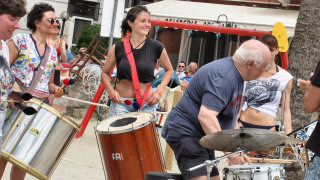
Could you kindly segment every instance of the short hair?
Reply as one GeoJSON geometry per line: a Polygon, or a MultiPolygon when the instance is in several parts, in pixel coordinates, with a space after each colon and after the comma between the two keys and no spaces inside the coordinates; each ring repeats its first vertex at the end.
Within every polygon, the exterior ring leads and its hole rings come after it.
{"type": "Polygon", "coordinates": [[[82,50],[85,50],[86,52],[87,48],[83,47],[81,47],[78,52],[80,53],[82,50]]]}
{"type": "Polygon", "coordinates": [[[25,9],[26,1],[24,0],[1,0],[0,3],[0,15],[5,14],[9,14],[13,16],[14,17],[23,17],[26,13],[26,7],[25,9]]]}
{"type": "Polygon", "coordinates": [[[250,44],[250,45],[245,42],[235,51],[234,56],[238,61],[240,64],[244,64],[248,62],[249,60],[253,60],[256,65],[261,66],[263,62],[263,53],[261,49],[259,49],[259,46],[250,44]]]}
{"type": "Polygon", "coordinates": [[[132,32],[132,30],[127,21],[130,20],[132,22],[134,22],[140,12],[141,13],[143,11],[148,13],[149,15],[150,13],[146,7],[141,5],[137,5],[139,6],[136,6],[130,9],[128,13],[127,14],[126,18],[123,19],[121,27],[122,35],[125,36],[127,32],[127,31],[132,32]]]}
{"type": "Polygon", "coordinates": [[[275,36],[274,36],[270,34],[266,34],[260,37],[259,38],[258,40],[265,44],[269,47],[270,51],[278,48],[278,42],[275,36]],[[270,49],[271,47],[272,49],[270,49]]]}
{"type": "Polygon", "coordinates": [[[181,61],[178,63],[183,63],[186,67],[186,62],[185,61],[181,61]]]}
{"type": "Polygon", "coordinates": [[[41,21],[45,12],[51,11],[55,12],[54,8],[50,5],[46,3],[38,3],[33,6],[31,10],[28,14],[27,19],[27,27],[33,32],[37,31],[36,30],[35,22],[36,20],[41,21]]]}

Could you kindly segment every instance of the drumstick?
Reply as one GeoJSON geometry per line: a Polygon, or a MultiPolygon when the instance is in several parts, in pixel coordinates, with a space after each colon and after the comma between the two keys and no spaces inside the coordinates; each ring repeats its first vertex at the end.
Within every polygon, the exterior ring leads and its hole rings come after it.
{"type": "Polygon", "coordinates": [[[91,102],[82,100],[69,97],[65,96],[63,96],[61,97],[69,100],[70,100],[84,103],[92,105],[100,106],[104,107],[108,107],[108,106],[104,104],[96,103],[91,102]]]}
{"type": "Polygon", "coordinates": [[[25,101],[27,101],[31,99],[32,98],[34,97],[29,93],[25,93],[14,91],[11,92],[13,93],[20,97],[25,101]]]}
{"type": "Polygon", "coordinates": [[[0,102],[10,102],[17,103],[15,102],[19,103],[21,101],[9,100],[0,100],[0,102]]]}
{"type": "Polygon", "coordinates": [[[23,104],[15,102],[14,105],[21,110],[27,115],[32,115],[36,113],[37,113],[37,109],[36,111],[33,107],[27,106],[23,104]]]}
{"type": "Polygon", "coordinates": [[[250,160],[253,162],[259,162],[274,163],[290,163],[297,162],[297,160],[293,160],[281,159],[277,159],[261,158],[251,158],[250,156],[250,160]]]}

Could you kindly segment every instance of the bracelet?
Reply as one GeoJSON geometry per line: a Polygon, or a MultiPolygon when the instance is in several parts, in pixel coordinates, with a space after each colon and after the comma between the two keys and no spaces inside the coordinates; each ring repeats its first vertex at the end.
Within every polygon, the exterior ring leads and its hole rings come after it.
{"type": "Polygon", "coordinates": [[[157,90],[154,92],[158,94],[161,96],[162,96],[162,92],[161,92],[157,90]]]}

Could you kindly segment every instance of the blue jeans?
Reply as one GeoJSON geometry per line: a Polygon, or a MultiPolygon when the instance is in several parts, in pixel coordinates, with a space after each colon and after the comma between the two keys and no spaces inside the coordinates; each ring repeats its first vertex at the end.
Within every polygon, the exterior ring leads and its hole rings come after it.
{"type": "Polygon", "coordinates": [[[304,180],[320,180],[320,158],[319,156],[315,156],[311,162],[310,163],[305,176],[304,180]]]}
{"type": "MultiPolygon", "coordinates": [[[[108,115],[109,119],[111,117],[120,115],[125,114],[131,112],[136,112],[137,110],[133,107],[133,103],[131,105],[126,105],[124,102],[116,103],[111,102],[108,115]]],[[[141,111],[145,112],[149,112],[155,115],[156,111],[156,107],[159,105],[157,104],[150,106],[146,103],[144,103],[144,105],[141,109],[141,111]]],[[[123,100],[131,100],[133,102],[136,100],[134,99],[136,98],[120,98],[123,100]]]]}

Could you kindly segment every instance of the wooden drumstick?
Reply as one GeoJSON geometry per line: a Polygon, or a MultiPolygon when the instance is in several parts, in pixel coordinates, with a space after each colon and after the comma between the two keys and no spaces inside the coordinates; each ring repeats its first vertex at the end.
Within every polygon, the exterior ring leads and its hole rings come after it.
{"type": "Polygon", "coordinates": [[[104,104],[96,103],[95,103],[87,101],[82,100],[69,97],[65,96],[62,96],[62,98],[74,101],[81,102],[87,104],[99,106],[106,107],[110,107],[104,104]]]}

